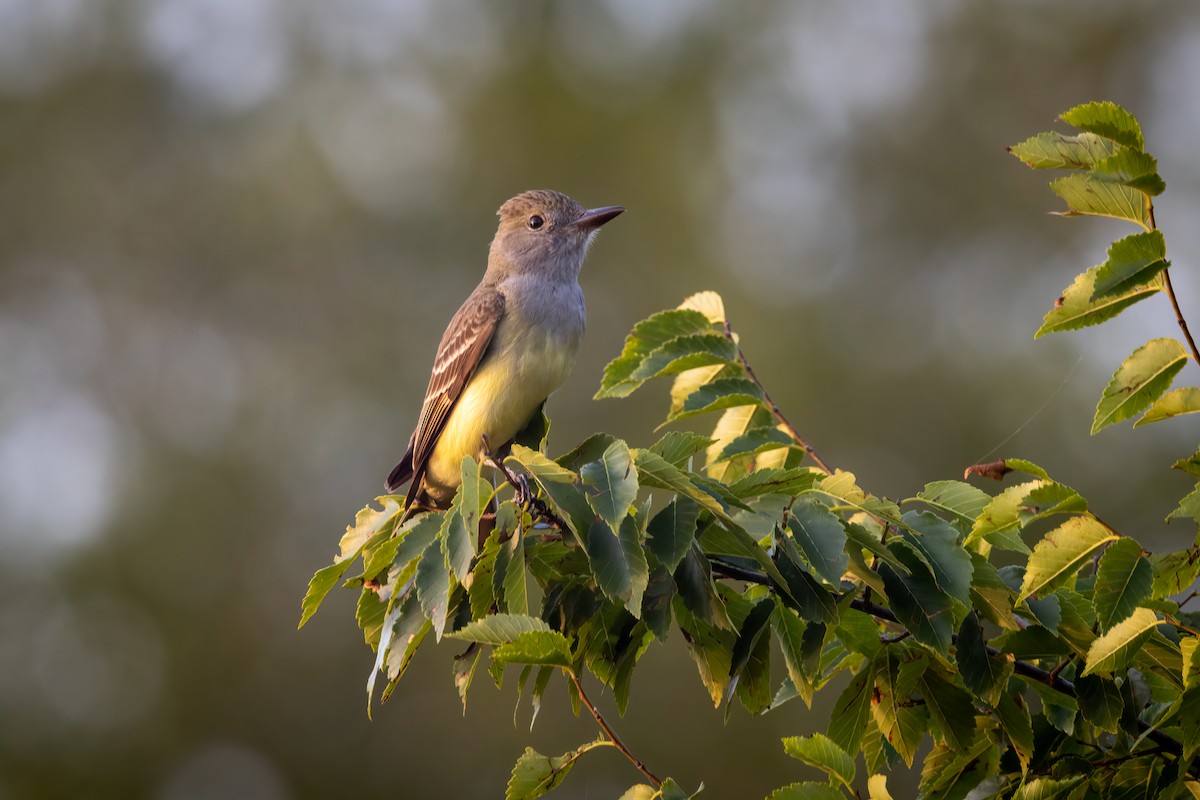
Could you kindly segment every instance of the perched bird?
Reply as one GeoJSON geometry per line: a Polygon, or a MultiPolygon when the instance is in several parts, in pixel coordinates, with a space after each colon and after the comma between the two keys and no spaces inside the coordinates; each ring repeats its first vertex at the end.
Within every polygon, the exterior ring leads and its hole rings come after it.
{"type": "Polygon", "coordinates": [[[586,209],[566,195],[550,190],[533,190],[515,196],[499,207],[499,227],[490,247],[487,268],[482,280],[450,321],[439,345],[419,419],[406,453],[387,478],[386,489],[393,494],[410,481],[405,508],[420,499],[422,505],[446,507],[461,482],[461,464],[465,455],[480,457],[486,443],[500,453],[539,411],[549,395],[564,382],[575,362],[585,327],[585,300],[577,280],[587,251],[602,225],[625,211],[617,205],[586,209]]]}

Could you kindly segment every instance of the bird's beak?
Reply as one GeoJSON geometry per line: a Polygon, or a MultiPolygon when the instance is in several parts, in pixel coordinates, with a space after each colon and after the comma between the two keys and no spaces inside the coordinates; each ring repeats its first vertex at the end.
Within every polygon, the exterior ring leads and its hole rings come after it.
{"type": "Polygon", "coordinates": [[[570,224],[575,227],[587,230],[597,228],[624,212],[626,208],[619,206],[606,206],[587,210],[576,220],[570,224]]]}

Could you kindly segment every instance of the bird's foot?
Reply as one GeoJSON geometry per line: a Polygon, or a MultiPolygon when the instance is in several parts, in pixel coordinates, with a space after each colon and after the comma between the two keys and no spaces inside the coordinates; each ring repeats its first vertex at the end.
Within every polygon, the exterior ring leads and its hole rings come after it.
{"type": "Polygon", "coordinates": [[[527,477],[522,474],[513,474],[514,496],[514,501],[522,508],[527,508],[536,501],[536,496],[529,484],[527,477]]]}

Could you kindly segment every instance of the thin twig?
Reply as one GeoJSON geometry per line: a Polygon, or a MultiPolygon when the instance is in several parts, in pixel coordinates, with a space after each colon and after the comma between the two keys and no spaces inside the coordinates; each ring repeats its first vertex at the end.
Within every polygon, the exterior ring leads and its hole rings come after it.
{"type": "Polygon", "coordinates": [[[662,787],[662,780],[649,770],[641,760],[636,757],[620,739],[585,693],[579,678],[573,670],[565,670],[572,681],[582,702],[588,709],[601,729],[613,744],[639,771],[649,779],[656,788],[662,787]]]}
{"type": "MultiPolygon", "coordinates": [[[[1184,318],[1174,290],[1170,276],[1169,267],[1165,267],[1162,271],[1166,292],[1174,311],[1177,323],[1191,351],[1192,358],[1200,364],[1200,352],[1184,318]]],[[[1153,206],[1150,202],[1149,207],[1149,220],[1151,230],[1157,230],[1153,206]]]]}
{"type": "Polygon", "coordinates": [[[749,378],[762,392],[763,399],[772,414],[784,427],[789,435],[813,460],[826,474],[833,474],[833,469],[825,463],[812,446],[808,444],[798,431],[784,415],[779,407],[770,396],[765,386],[754,371],[740,347],[734,338],[731,323],[727,319],[724,323],[725,335],[737,350],[739,361],[749,378]]]}

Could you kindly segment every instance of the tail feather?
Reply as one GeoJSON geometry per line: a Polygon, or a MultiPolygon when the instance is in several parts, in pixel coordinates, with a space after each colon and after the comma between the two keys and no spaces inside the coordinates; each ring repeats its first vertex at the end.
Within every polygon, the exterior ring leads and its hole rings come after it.
{"type": "Polygon", "coordinates": [[[397,493],[402,486],[414,477],[413,450],[411,442],[409,448],[399,462],[390,472],[385,485],[388,492],[393,494],[397,493]]]}

